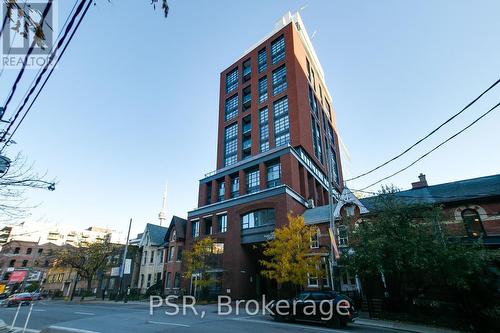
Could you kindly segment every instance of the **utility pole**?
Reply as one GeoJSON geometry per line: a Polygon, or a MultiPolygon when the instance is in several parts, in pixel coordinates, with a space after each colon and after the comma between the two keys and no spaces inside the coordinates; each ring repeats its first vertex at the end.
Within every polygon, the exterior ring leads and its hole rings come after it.
{"type": "Polygon", "coordinates": [[[333,181],[332,158],[330,150],[331,145],[329,140],[327,140],[327,157],[328,179],[329,205],[329,227],[334,238],[331,240],[329,265],[330,271],[330,282],[332,290],[335,290],[335,275],[337,275],[337,262],[334,251],[333,244],[337,239],[337,234],[335,224],[335,220],[334,211],[335,211],[333,187],[332,183],[333,181]]]}
{"type": "MultiPolygon", "coordinates": [[[[128,230],[125,247],[124,250],[120,272],[119,295],[120,294],[122,293],[123,281],[125,266],[128,249],[128,246],[130,233],[132,221],[132,218],[130,218],[128,230]]],[[[125,292],[124,299],[125,304],[127,301],[127,292],[125,292]]]]}

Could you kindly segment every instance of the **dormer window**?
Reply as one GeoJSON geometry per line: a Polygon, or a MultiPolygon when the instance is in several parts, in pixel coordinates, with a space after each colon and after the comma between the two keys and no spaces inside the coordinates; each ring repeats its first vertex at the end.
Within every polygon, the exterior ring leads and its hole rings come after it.
{"type": "Polygon", "coordinates": [[[173,241],[177,240],[176,239],[176,231],[174,230],[173,229],[170,240],[173,241]]]}

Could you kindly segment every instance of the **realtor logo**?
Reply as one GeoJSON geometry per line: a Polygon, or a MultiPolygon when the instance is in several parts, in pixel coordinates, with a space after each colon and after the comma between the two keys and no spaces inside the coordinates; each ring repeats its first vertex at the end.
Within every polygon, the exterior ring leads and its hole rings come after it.
{"type": "Polygon", "coordinates": [[[33,67],[36,68],[43,67],[48,61],[53,46],[56,39],[57,25],[56,7],[59,1],[39,0],[27,0],[26,2],[18,0],[3,1],[2,8],[2,17],[7,18],[1,33],[2,57],[2,67],[11,68],[20,68],[25,61],[27,68],[33,67]],[[31,54],[25,59],[28,53],[31,54]]]}

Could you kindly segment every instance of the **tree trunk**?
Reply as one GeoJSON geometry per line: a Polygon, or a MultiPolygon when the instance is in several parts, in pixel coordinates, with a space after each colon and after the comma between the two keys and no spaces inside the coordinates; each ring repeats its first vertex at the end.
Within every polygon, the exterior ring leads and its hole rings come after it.
{"type": "Polygon", "coordinates": [[[81,300],[83,301],[85,296],[87,296],[84,294],[89,294],[91,293],[91,289],[92,285],[93,276],[87,278],[87,285],[86,292],[81,295],[81,300]]]}

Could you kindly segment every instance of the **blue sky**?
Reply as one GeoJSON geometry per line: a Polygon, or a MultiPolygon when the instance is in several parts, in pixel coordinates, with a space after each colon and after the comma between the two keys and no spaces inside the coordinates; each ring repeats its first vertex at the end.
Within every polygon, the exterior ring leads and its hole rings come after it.
{"type": "MultiPolygon", "coordinates": [[[[170,0],[170,16],[165,19],[151,8],[148,0],[114,1],[110,4],[103,0],[93,7],[31,113],[14,138],[19,143],[8,150],[9,156],[21,151],[36,163],[36,167],[59,180],[57,191],[30,191],[30,202],[42,204],[32,212],[33,217],[85,227],[91,225],[108,226],[125,230],[130,217],[134,218],[133,232],[139,232],[146,222],[156,222],[165,184],[168,180],[168,215],[184,215],[197,204],[198,180],[215,166],[219,73],[273,28],[274,22],[286,12],[307,5],[300,13],[310,34],[316,31],[313,43],[324,69],[336,112],[338,130],[351,155],[351,174],[356,175],[395,155],[463,107],[500,76],[500,1],[306,1],[192,1],[170,0]]],[[[500,111],[489,115],[468,131],[412,168],[386,182],[405,188],[423,171],[430,184],[499,173],[500,111]]],[[[402,167],[467,124],[488,108],[500,101],[500,86],[427,142],[396,162],[378,172],[349,185],[353,188],[360,188],[402,167]]],[[[0,78],[0,98],[4,101],[15,74],[11,69],[0,78]]],[[[73,1],[62,1],[59,8],[60,22],[64,19],[73,1]]]]}

